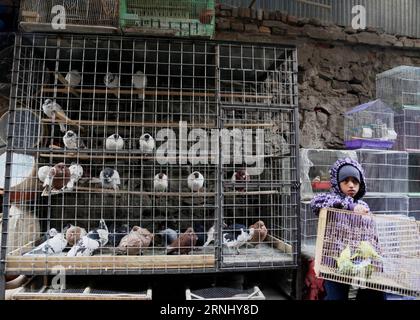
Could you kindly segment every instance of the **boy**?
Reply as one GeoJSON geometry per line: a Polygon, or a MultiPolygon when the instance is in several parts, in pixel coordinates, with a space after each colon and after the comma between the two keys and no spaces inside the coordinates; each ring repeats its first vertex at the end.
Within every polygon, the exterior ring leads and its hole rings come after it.
{"type": "MultiPolygon", "coordinates": [[[[360,199],[366,194],[366,187],[363,169],[357,161],[349,158],[345,158],[337,160],[330,170],[332,192],[328,194],[322,194],[315,196],[311,203],[311,207],[316,216],[319,214],[320,209],[329,207],[348,210],[363,214],[369,214],[370,210],[368,205],[360,199]]],[[[324,283],[326,294],[325,300],[347,300],[350,287],[349,285],[326,280],[324,283]]],[[[357,300],[371,300],[376,299],[383,300],[384,296],[382,292],[366,289],[359,289],[357,295],[357,300]]]]}

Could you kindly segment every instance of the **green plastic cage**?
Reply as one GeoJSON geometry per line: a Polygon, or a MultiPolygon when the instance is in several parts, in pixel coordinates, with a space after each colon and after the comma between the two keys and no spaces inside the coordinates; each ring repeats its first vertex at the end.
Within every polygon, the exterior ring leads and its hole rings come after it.
{"type": "Polygon", "coordinates": [[[163,0],[122,0],[120,3],[120,26],[125,33],[132,33],[158,35],[171,35],[185,37],[193,36],[210,38],[213,36],[215,28],[215,19],[214,0],[179,0],[175,1],[163,0]]]}

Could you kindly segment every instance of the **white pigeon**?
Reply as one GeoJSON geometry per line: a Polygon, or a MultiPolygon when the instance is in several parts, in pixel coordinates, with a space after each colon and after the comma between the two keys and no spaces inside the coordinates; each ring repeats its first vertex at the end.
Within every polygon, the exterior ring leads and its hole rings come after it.
{"type": "Polygon", "coordinates": [[[64,144],[67,149],[82,149],[86,148],[85,144],[84,143],[80,137],[74,132],[72,130],[68,130],[70,131],[67,131],[63,138],[63,140],[64,144]]]}
{"type": "Polygon", "coordinates": [[[158,173],[160,174],[155,175],[154,180],[154,190],[157,192],[163,192],[167,190],[168,186],[168,177],[167,175],[163,173],[158,173]]]}
{"type": "Polygon", "coordinates": [[[107,167],[100,172],[100,180],[103,187],[103,188],[107,188],[117,190],[115,191],[119,190],[119,186],[121,183],[119,174],[117,170],[107,167]]]}
{"type": "Polygon", "coordinates": [[[110,89],[119,87],[119,76],[114,74],[110,72],[109,72],[105,74],[104,79],[104,83],[107,88],[111,88],[110,89]]]}
{"type": "Polygon", "coordinates": [[[73,190],[75,184],[80,180],[83,175],[83,173],[84,171],[82,166],[78,164],[72,163],[70,167],[69,166],[70,175],[70,179],[66,186],[69,191],[73,190]]]}
{"type": "Polygon", "coordinates": [[[67,254],[67,256],[89,256],[93,255],[94,251],[95,251],[101,247],[103,247],[108,243],[109,239],[109,233],[108,228],[104,220],[100,219],[99,227],[92,230],[86,235],[81,238],[70,250],[67,254]]]}
{"type": "Polygon", "coordinates": [[[24,254],[25,255],[44,255],[57,254],[62,252],[67,245],[67,241],[65,238],[63,233],[58,233],[58,232],[55,228],[51,228],[48,232],[48,234],[49,238],[44,242],[29,252],[24,254]]]}
{"type": "Polygon", "coordinates": [[[106,150],[111,150],[115,151],[118,150],[122,150],[124,147],[124,141],[122,137],[118,134],[112,134],[114,135],[110,135],[106,140],[106,142],[105,144],[106,150]]]}
{"type": "Polygon", "coordinates": [[[191,191],[195,192],[199,191],[203,188],[204,182],[204,178],[202,174],[200,172],[196,171],[189,175],[187,180],[188,182],[188,187],[189,187],[191,191]]]}
{"type": "Polygon", "coordinates": [[[43,166],[38,169],[38,179],[43,183],[45,182],[49,175],[49,173],[52,168],[51,166],[43,166]]]}
{"type": "Polygon", "coordinates": [[[215,225],[214,225],[208,230],[207,235],[207,240],[203,245],[203,247],[205,247],[209,245],[209,244],[215,240],[215,225]]]}
{"type": "MultiPolygon", "coordinates": [[[[145,88],[147,85],[147,77],[142,71],[138,71],[133,75],[132,80],[132,82],[135,89],[145,89],[145,88]]],[[[144,99],[144,91],[141,95],[140,92],[138,95],[139,99],[144,99]]]]}
{"type": "MultiPolygon", "coordinates": [[[[67,120],[69,120],[65,114],[63,109],[59,104],[54,101],[50,99],[46,99],[42,105],[42,109],[45,114],[46,114],[48,118],[52,119],[53,123],[55,121],[56,115],[57,113],[61,113],[67,120]]],[[[66,126],[63,122],[58,125],[60,126],[60,130],[61,132],[65,132],[66,130],[66,126]]]]}
{"type": "Polygon", "coordinates": [[[139,150],[144,154],[152,154],[155,148],[155,141],[153,137],[150,134],[146,133],[142,135],[139,140],[139,150]]]}
{"type": "Polygon", "coordinates": [[[254,229],[249,229],[249,233],[245,231],[241,227],[241,234],[239,234],[236,240],[230,240],[226,239],[227,233],[223,234],[223,244],[229,248],[235,248],[237,253],[240,253],[239,248],[244,245],[246,244],[246,242],[252,238],[254,234],[254,229]]]}
{"type": "Polygon", "coordinates": [[[78,70],[74,69],[73,69],[66,74],[65,79],[67,83],[67,85],[71,87],[75,87],[78,86],[81,82],[81,76],[78,70]]]}

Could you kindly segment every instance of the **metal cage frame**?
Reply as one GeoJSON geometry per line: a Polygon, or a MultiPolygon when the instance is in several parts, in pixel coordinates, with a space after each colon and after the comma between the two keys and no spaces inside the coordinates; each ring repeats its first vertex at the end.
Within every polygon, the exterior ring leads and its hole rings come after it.
{"type": "MultiPolygon", "coordinates": [[[[216,234],[214,254],[198,256],[187,255],[175,257],[162,256],[164,264],[159,266],[159,259],[153,256],[152,268],[141,264],[132,269],[113,269],[113,266],[118,265],[118,259],[106,259],[91,257],[78,257],[66,265],[66,259],[62,259],[58,256],[25,261],[21,256],[10,257],[6,254],[10,203],[12,203],[11,175],[13,151],[20,151],[12,144],[16,121],[10,120],[6,161],[6,176],[4,192],[0,269],[0,296],[4,290],[5,274],[49,275],[54,273],[51,266],[64,263],[69,274],[80,275],[124,274],[183,273],[203,273],[225,271],[229,272],[283,269],[297,269],[300,263],[300,232],[299,135],[297,100],[297,56],[295,47],[269,44],[260,44],[256,45],[218,41],[152,38],[115,37],[94,35],[88,36],[67,35],[63,37],[72,43],[76,40],[86,43],[86,38],[93,37],[98,40],[133,43],[137,41],[165,42],[170,43],[176,42],[182,45],[193,45],[200,44],[214,49],[215,64],[210,66],[214,71],[216,85],[214,91],[216,112],[214,116],[218,130],[224,127],[223,115],[232,110],[238,110],[244,114],[253,110],[270,116],[283,113],[288,115],[289,131],[289,153],[278,157],[289,161],[289,165],[281,170],[290,171],[287,177],[281,177],[273,183],[268,181],[266,177],[248,185],[257,187],[257,192],[265,187],[277,187],[279,199],[284,199],[283,218],[289,221],[279,234],[273,234],[279,238],[269,238],[268,243],[271,248],[286,253],[290,258],[286,261],[262,263],[260,260],[255,263],[237,262],[229,264],[224,263],[222,228],[224,213],[224,197],[230,192],[223,189],[228,183],[221,160],[215,168],[215,187],[214,193],[215,205],[216,234]],[[252,54],[259,48],[266,48],[287,54],[287,71],[283,72],[288,78],[282,83],[277,80],[273,82],[277,88],[283,88],[287,94],[281,96],[275,95],[277,91],[270,87],[271,96],[260,96],[261,92],[243,85],[238,89],[232,86],[230,90],[221,90],[220,48],[232,48],[236,46],[239,50],[249,49],[252,54]],[[95,270],[87,268],[91,263],[106,263],[95,270]],[[179,261],[184,262],[188,268],[182,268],[179,261]],[[287,189],[288,195],[280,195],[287,189]],[[273,101],[273,92],[277,99],[273,101]],[[196,268],[190,267],[196,264],[196,268]]],[[[19,65],[25,41],[29,40],[28,51],[33,57],[35,53],[35,40],[49,39],[53,42],[63,38],[56,35],[46,34],[21,34],[16,37],[10,108],[11,120],[15,117],[20,74],[19,65]]],[[[119,99],[123,88],[107,89],[107,94],[114,95],[119,99]]],[[[69,85],[61,92],[69,97],[75,94],[69,85]]],[[[46,152],[50,157],[54,155],[55,151],[40,148],[36,152],[46,152]]],[[[58,75],[54,81],[56,88],[49,92],[57,94],[57,86],[61,80],[58,75]]],[[[140,257],[130,257],[125,263],[138,263],[140,257]]],[[[257,71],[252,76],[258,84],[257,71]]],[[[127,90],[132,95],[138,91],[127,90]]],[[[39,59],[45,62],[45,55],[39,59]]],[[[239,57],[245,61],[248,57],[239,57]]],[[[58,68],[58,59],[54,64],[58,68]]],[[[217,156],[222,160],[222,153],[217,156]]],[[[70,55],[69,64],[73,60],[70,55]]],[[[267,88],[267,84],[263,84],[263,88],[267,88]]],[[[271,204],[277,206],[279,202],[271,204]]],[[[231,82],[235,80],[232,75],[231,82]]],[[[253,196],[251,190],[249,197],[253,196]]],[[[46,195],[51,199],[51,194],[46,195]]],[[[49,223],[49,217],[45,220],[49,223]]],[[[29,149],[25,146],[24,151],[29,149]]]]}

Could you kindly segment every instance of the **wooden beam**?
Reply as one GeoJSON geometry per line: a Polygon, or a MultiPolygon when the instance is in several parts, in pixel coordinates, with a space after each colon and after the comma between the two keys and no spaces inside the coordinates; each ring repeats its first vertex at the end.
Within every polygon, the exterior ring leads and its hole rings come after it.
{"type": "Polygon", "coordinates": [[[328,209],[324,208],[320,210],[318,221],[317,237],[316,241],[315,254],[315,262],[314,269],[317,276],[321,275],[320,274],[320,269],[322,257],[322,253],[324,237],[326,227],[327,215],[327,210],[328,209]]]}
{"type": "Polygon", "coordinates": [[[269,234],[268,234],[265,240],[265,242],[270,242],[274,244],[275,248],[285,253],[292,254],[293,252],[293,246],[269,234]]]}

